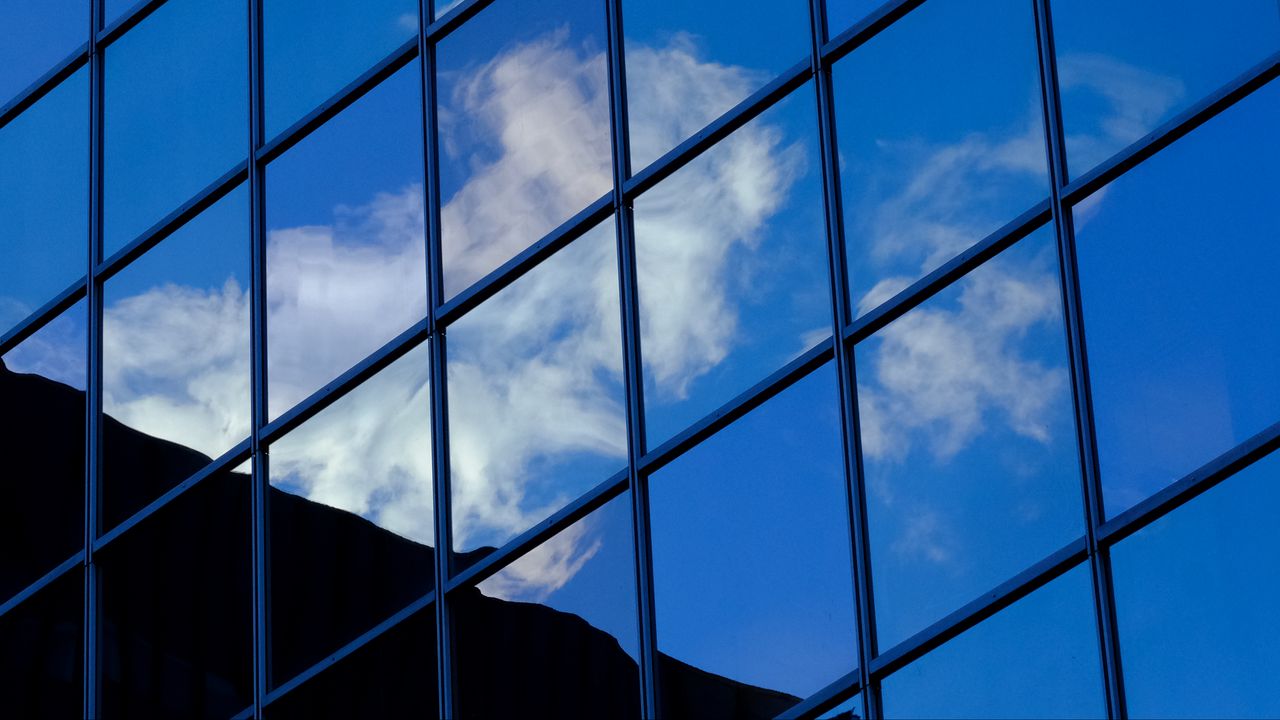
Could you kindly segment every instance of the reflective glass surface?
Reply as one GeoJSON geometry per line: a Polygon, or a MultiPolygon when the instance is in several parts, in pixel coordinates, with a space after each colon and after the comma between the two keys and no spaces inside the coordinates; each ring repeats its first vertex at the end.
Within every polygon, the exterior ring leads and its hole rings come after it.
{"type": "Polygon", "coordinates": [[[863,314],[1049,195],[1032,5],[1024,0],[930,0],[833,66],[850,296],[856,314],[863,314]]]}
{"type": "Polygon", "coordinates": [[[633,171],[641,169],[798,62],[808,62],[811,51],[809,5],[805,0],[766,2],[762,0],[703,0],[695,3],[682,0],[625,0],[622,4],[633,171]]]}
{"type": "Polygon", "coordinates": [[[84,570],[77,566],[0,617],[0,697],[4,698],[5,712],[16,718],[74,718],[83,716],[83,633],[84,570]]]}
{"type": "Polygon", "coordinates": [[[108,529],[250,435],[249,216],[247,191],[240,187],[213,205],[106,282],[103,291],[103,410],[107,424],[120,431],[114,443],[103,447],[103,530],[108,529]],[[188,449],[188,461],[178,466],[154,465],[135,454],[139,441],[157,437],[188,449]]]}
{"type": "Polygon", "coordinates": [[[88,224],[88,143],[89,139],[88,72],[83,67],[6,125],[0,128],[0,246],[4,252],[0,264],[0,336],[85,274],[87,262],[88,224]]]}
{"type": "Polygon", "coordinates": [[[1216,2],[1164,2],[1160,0],[1072,0],[1052,4],[1055,42],[1062,97],[1062,108],[1071,175],[1080,175],[1280,49],[1280,10],[1274,0],[1220,0],[1216,2]]]}
{"type": "Polygon", "coordinates": [[[434,606],[427,606],[358,649],[305,683],[264,708],[264,717],[270,720],[318,720],[322,719],[435,717],[438,704],[436,689],[436,639],[434,606]]]}
{"type": "Polygon", "coordinates": [[[0,604],[38,579],[84,546],[85,429],[86,337],[86,303],[81,300],[0,358],[0,455],[6,462],[0,485],[0,545],[6,549],[0,553],[0,604]]]}
{"type": "Polygon", "coordinates": [[[419,69],[415,62],[400,70],[267,167],[267,278],[269,415],[277,416],[426,316],[426,277],[419,69]]]}
{"type": "Polygon", "coordinates": [[[1280,700],[1275,691],[1275,679],[1280,670],[1280,616],[1275,612],[1280,592],[1280,542],[1275,519],[1280,506],[1280,456],[1271,455],[1115,546],[1111,553],[1127,703],[1131,717],[1274,717],[1280,714],[1280,700]]]}
{"type": "Polygon", "coordinates": [[[451,597],[458,653],[459,711],[462,717],[637,717],[639,713],[638,644],[630,496],[625,493],[564,530],[474,588],[464,588],[451,597]]]}
{"type": "Polygon", "coordinates": [[[1280,419],[1280,379],[1273,359],[1280,354],[1280,329],[1271,319],[1280,316],[1280,295],[1275,290],[1275,274],[1280,265],[1280,219],[1275,212],[1276,187],[1280,187],[1280,139],[1274,130],[1280,113],[1280,85],[1275,81],[1075,207],[1080,278],[1101,469],[1108,515],[1116,514],[1280,419]]]}
{"type": "MultiPolygon", "coordinates": [[[[882,681],[882,700],[885,718],[1097,718],[1106,716],[1089,570],[1082,564],[882,681]]],[[[1155,717],[1136,713],[1133,717],[1155,717]]]]}
{"type": "Polygon", "coordinates": [[[772,717],[855,667],[857,644],[847,511],[834,370],[829,363],[650,477],[650,507],[656,619],[666,714],[673,717],[772,717]]]}
{"type": "Polygon", "coordinates": [[[437,52],[441,202],[444,285],[446,299],[475,282],[610,190],[612,184],[604,4],[587,0],[508,0],[493,4],[442,41],[437,52]]]}
{"type": "Polygon", "coordinates": [[[88,40],[90,6],[86,0],[6,0],[0,7],[0,108],[7,104],[88,40]]]}
{"type": "Polygon", "coordinates": [[[886,650],[1084,533],[1080,477],[1055,247],[1050,231],[1041,229],[856,346],[858,393],[879,643],[886,650]]]}
{"type": "Polygon", "coordinates": [[[305,0],[264,0],[262,4],[264,41],[265,103],[265,131],[268,139],[273,137],[326,100],[418,32],[418,14],[416,0],[328,0],[318,3],[305,0]]]}
{"type": "MultiPolygon", "coordinates": [[[[230,717],[252,701],[252,615],[249,477],[236,473],[223,473],[210,476],[94,555],[101,583],[102,691],[102,718],[168,717],[230,717]]],[[[138,449],[154,462],[166,462],[182,449],[153,438],[138,449]]]]}
{"type": "Polygon", "coordinates": [[[272,645],[272,685],[281,684],[433,589],[433,518],[428,351],[425,342],[269,447],[272,645]]]}
{"type": "Polygon", "coordinates": [[[502,545],[625,466],[627,454],[615,244],[612,219],[608,219],[453,324],[447,331],[449,436],[454,550],[460,552],[502,545]]]}
{"type": "Polygon", "coordinates": [[[826,7],[828,30],[828,39],[835,37],[863,18],[884,3],[876,0],[824,0],[826,7]]]}
{"type": "Polygon", "coordinates": [[[812,88],[806,86],[635,200],[634,209],[648,443],[654,447],[831,334],[829,285],[819,157],[812,88]]]}
{"type": "Polygon", "coordinates": [[[104,51],[104,253],[108,257],[244,159],[247,149],[247,72],[246,7],[241,0],[169,0],[104,51]]]}

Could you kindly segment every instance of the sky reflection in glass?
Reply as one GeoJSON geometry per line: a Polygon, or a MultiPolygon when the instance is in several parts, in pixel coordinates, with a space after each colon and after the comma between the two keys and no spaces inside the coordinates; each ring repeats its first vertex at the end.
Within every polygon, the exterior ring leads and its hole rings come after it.
{"type": "Polygon", "coordinates": [[[85,0],[5,0],[0,6],[0,107],[4,106],[88,40],[89,16],[90,4],[85,0]]]}

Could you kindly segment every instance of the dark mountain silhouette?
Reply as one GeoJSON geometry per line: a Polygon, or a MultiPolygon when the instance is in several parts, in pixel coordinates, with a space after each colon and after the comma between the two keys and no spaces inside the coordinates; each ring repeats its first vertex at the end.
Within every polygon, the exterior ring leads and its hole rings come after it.
{"type": "MultiPolygon", "coordinates": [[[[252,628],[251,485],[244,474],[223,472],[208,477],[113,542],[97,556],[101,591],[103,710],[106,717],[227,717],[251,703],[252,628]]],[[[356,515],[273,488],[268,495],[272,677],[281,682],[310,667],[432,589],[434,550],[385,530],[356,515]]],[[[470,717],[634,717],[639,715],[637,666],[613,637],[574,615],[540,605],[489,598],[473,588],[457,593],[454,603],[459,715],[470,717]]],[[[6,461],[0,506],[0,602],[76,552],[83,532],[84,393],[38,376],[10,372],[0,361],[0,448],[6,461]]],[[[426,607],[267,707],[270,717],[411,717],[435,706],[436,669],[434,609],[426,607]]],[[[0,619],[0,695],[13,718],[80,715],[83,574],[72,571],[0,619]]],[[[145,435],[109,418],[103,424],[104,471],[102,505],[105,528],[122,521],[207,464],[210,459],[186,447],[145,435]]],[[[662,655],[660,663],[666,706],[674,717],[769,718],[798,701],[793,696],[741,683],[662,655]]],[[[458,560],[465,567],[493,550],[484,548],[458,560]]]]}

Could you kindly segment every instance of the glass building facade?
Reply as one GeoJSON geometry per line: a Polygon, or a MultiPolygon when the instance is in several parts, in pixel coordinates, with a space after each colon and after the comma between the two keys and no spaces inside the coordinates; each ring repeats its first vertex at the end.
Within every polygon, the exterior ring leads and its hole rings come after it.
{"type": "Polygon", "coordinates": [[[1272,0],[1161,3],[1154,0],[749,0],[421,0],[2,0],[0,33],[0,714],[16,717],[812,717],[1274,717],[1280,714],[1280,323],[1280,4],[1272,0]]]}

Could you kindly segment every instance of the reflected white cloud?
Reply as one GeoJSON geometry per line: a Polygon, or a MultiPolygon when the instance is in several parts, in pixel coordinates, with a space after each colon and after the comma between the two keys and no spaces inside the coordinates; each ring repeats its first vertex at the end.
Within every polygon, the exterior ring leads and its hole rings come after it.
{"type": "Polygon", "coordinates": [[[481,591],[490,596],[506,600],[541,603],[570,581],[586,563],[594,557],[604,543],[590,517],[571,526],[533,550],[499,573],[480,584],[481,591]]]}

